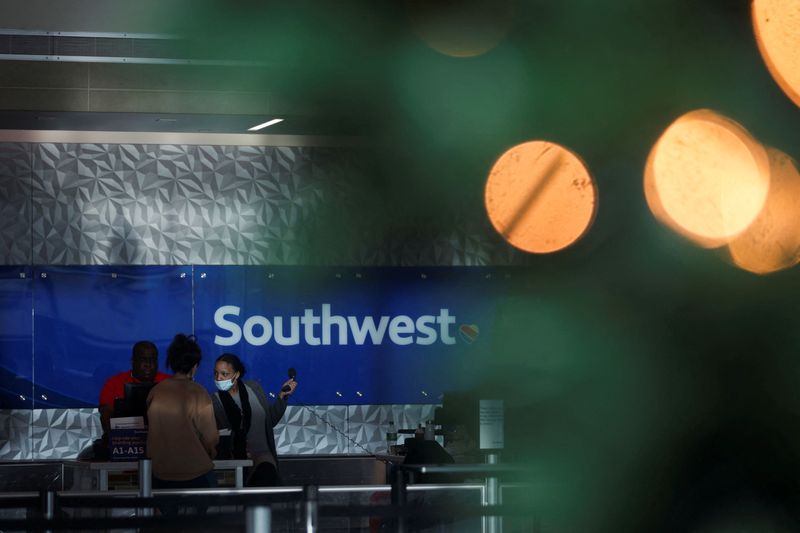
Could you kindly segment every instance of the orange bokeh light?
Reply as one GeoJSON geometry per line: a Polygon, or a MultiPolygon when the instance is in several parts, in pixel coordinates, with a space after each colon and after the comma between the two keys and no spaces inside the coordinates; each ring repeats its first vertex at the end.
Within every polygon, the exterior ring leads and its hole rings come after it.
{"type": "Polygon", "coordinates": [[[691,240],[697,244],[705,248],[716,248],[724,245],[727,241],[726,239],[702,237],[688,231],[678,224],[669,216],[661,203],[656,187],[655,178],[653,170],[653,160],[658,148],[658,142],[651,151],[648,157],[646,164],[644,178],[644,189],[646,201],[651,211],[657,220],[677,233],[691,240]]]}
{"type": "Polygon", "coordinates": [[[764,205],[769,188],[769,162],[764,148],[741,126],[728,118],[709,110],[699,110],[685,114],[668,127],[651,151],[645,171],[644,188],[648,204],[656,217],[671,228],[702,246],[715,247],[725,244],[748,227],[756,218],[764,205]]]}
{"type": "Polygon", "coordinates": [[[512,245],[524,251],[536,253],[550,253],[566,248],[579,239],[590,227],[597,209],[597,192],[595,184],[584,163],[572,152],[556,144],[543,141],[532,141],[512,147],[499,158],[490,172],[485,189],[485,204],[489,218],[496,231],[512,245]]]}
{"type": "Polygon", "coordinates": [[[752,4],[752,19],[757,43],[762,56],[771,74],[783,91],[793,100],[796,105],[800,106],[800,52],[800,3],[796,0],[754,0],[752,4]]]}
{"type": "Polygon", "coordinates": [[[728,245],[731,257],[736,265],[748,271],[760,274],[770,273],[794,266],[800,258],[800,202],[800,174],[795,161],[785,153],[773,148],[767,148],[770,164],[770,190],[764,207],[754,222],[740,235],[728,245]]]}

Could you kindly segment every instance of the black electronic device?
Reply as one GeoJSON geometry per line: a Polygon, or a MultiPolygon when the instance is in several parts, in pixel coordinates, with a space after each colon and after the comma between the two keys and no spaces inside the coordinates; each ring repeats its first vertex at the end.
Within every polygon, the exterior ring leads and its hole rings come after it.
{"type": "Polygon", "coordinates": [[[123,416],[126,417],[142,416],[145,420],[146,425],[147,407],[147,398],[151,389],[155,384],[154,382],[146,383],[124,383],[124,400],[121,406],[123,412],[118,412],[115,404],[115,417],[123,416]]]}
{"type": "MultiPolygon", "coordinates": [[[[295,368],[291,366],[288,370],[288,377],[292,380],[296,380],[297,373],[295,368]]],[[[288,385],[284,385],[286,386],[282,387],[281,392],[289,392],[292,388],[288,385]]]]}

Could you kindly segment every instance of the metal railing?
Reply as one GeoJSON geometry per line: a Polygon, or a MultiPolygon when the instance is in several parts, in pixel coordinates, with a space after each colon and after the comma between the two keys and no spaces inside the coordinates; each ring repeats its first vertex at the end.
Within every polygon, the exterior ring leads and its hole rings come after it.
{"type": "Polygon", "coordinates": [[[238,526],[248,532],[268,533],[275,517],[299,520],[301,528],[308,533],[319,531],[320,517],[381,517],[390,521],[393,531],[404,533],[409,530],[409,518],[418,517],[421,513],[434,518],[447,518],[457,511],[459,517],[481,517],[481,531],[498,532],[502,530],[501,516],[516,513],[511,509],[504,508],[498,496],[498,477],[517,469],[503,465],[398,465],[392,471],[392,485],[311,486],[228,489],[152,489],[150,461],[144,459],[139,466],[139,491],[56,491],[0,493],[0,508],[27,509],[27,520],[0,519],[0,531],[20,530],[113,529],[144,527],[167,528],[218,524],[222,527],[238,526]],[[445,509],[427,507],[423,509],[408,500],[408,493],[446,491],[477,491],[480,495],[481,506],[449,506],[445,509]],[[320,495],[343,493],[382,493],[391,493],[390,505],[320,505],[320,495]],[[182,515],[178,516],[156,515],[154,509],[165,503],[176,503],[182,506],[244,507],[244,512],[221,512],[205,515],[182,515]],[[439,474],[486,477],[484,483],[446,483],[409,485],[409,476],[414,475],[439,474]],[[69,517],[64,514],[65,509],[136,509],[136,515],[127,517],[69,517]],[[277,504],[292,504],[294,508],[273,508],[277,504]],[[492,490],[497,491],[494,498],[489,494],[492,490]]]}

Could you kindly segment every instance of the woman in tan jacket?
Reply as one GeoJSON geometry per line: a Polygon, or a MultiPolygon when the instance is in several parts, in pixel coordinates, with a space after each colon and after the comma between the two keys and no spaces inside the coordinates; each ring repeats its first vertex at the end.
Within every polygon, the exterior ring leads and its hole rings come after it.
{"type": "Polygon", "coordinates": [[[169,347],[167,353],[167,364],[174,371],[174,376],[154,386],[148,397],[148,420],[147,455],[152,460],[153,488],[204,488],[216,486],[212,460],[219,437],[211,399],[205,388],[192,381],[201,359],[201,350],[194,337],[177,334],[169,347]]]}

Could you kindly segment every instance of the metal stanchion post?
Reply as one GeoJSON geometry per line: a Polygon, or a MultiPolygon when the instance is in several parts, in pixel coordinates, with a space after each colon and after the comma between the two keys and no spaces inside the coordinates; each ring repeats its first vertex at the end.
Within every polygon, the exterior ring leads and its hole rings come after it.
{"type": "Polygon", "coordinates": [[[246,533],[270,533],[271,529],[271,509],[267,506],[257,506],[255,507],[250,507],[246,509],[246,533]]]}
{"type": "MultiPolygon", "coordinates": [[[[148,459],[141,459],[139,462],[139,496],[143,498],[148,498],[152,497],[152,461],[148,459]]],[[[141,508],[137,514],[141,516],[153,516],[153,511],[152,507],[147,507],[145,508],[141,508]]]]}
{"type": "Polygon", "coordinates": [[[304,488],[305,510],[305,526],[306,533],[316,533],[318,526],[318,486],[310,485],[304,488]]]}
{"type": "MultiPolygon", "coordinates": [[[[499,491],[499,481],[497,477],[490,476],[485,479],[486,491],[486,505],[491,507],[500,504],[499,491]]],[[[486,525],[486,531],[489,533],[502,533],[502,527],[499,516],[488,516],[485,521],[486,525]]],[[[487,464],[499,464],[499,454],[495,453],[491,453],[487,455],[487,464]]]]}
{"type": "Polygon", "coordinates": [[[55,512],[55,492],[51,490],[41,491],[41,513],[43,518],[48,520],[53,519],[55,512]]]}
{"type": "MultiPolygon", "coordinates": [[[[41,516],[46,520],[53,520],[55,515],[55,500],[56,496],[55,492],[51,490],[41,491],[41,516]]],[[[47,529],[45,533],[50,533],[52,530],[47,529]]]]}
{"type": "Polygon", "coordinates": [[[393,469],[391,493],[391,503],[397,505],[405,505],[407,502],[407,489],[405,481],[405,472],[399,468],[395,467],[393,469]]]}
{"type": "MultiPolygon", "coordinates": [[[[398,508],[400,512],[405,512],[405,508],[407,501],[407,492],[405,472],[401,469],[395,466],[393,469],[391,493],[391,503],[398,508]]],[[[396,528],[395,529],[397,533],[405,533],[407,528],[407,523],[406,518],[403,514],[399,514],[395,521],[396,528]]]]}

